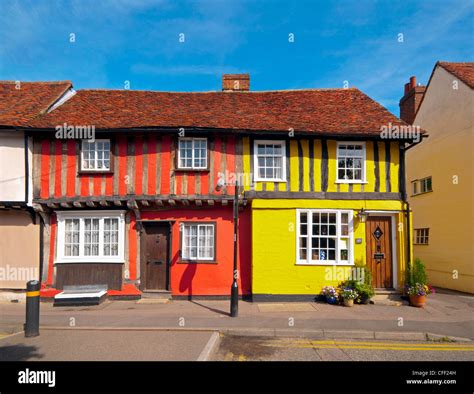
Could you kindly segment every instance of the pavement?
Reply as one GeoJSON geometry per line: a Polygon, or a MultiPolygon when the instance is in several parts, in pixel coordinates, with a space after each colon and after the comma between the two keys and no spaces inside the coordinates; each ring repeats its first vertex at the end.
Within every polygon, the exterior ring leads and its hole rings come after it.
{"type": "MultiPolygon", "coordinates": [[[[229,317],[229,301],[171,301],[167,303],[146,303],[134,301],[107,301],[98,306],[80,307],[55,307],[50,303],[41,303],[41,335],[36,339],[26,339],[21,335],[0,339],[0,358],[7,346],[35,346],[44,359],[82,359],[89,357],[115,357],[119,359],[167,359],[180,360],[185,356],[196,361],[207,346],[207,356],[203,359],[209,359],[220,342],[221,349],[231,337],[237,343],[244,341],[255,344],[255,338],[264,337],[269,341],[284,338],[306,338],[312,341],[331,340],[388,341],[439,342],[454,341],[459,344],[474,340],[474,296],[454,293],[438,293],[429,297],[425,308],[416,308],[405,305],[357,305],[351,308],[312,302],[294,303],[290,302],[262,303],[239,302],[239,318],[229,317]],[[76,351],[74,343],[81,344],[93,337],[97,347],[90,347],[90,352],[80,345],[76,351]],[[57,353],[54,346],[63,340],[64,354],[57,353]],[[208,344],[215,332],[221,333],[219,342],[215,336],[210,350],[208,344]],[[110,356],[101,344],[107,338],[110,356]],[[127,347],[133,346],[137,340],[137,347],[129,351],[127,347]]],[[[25,303],[0,302],[0,335],[22,331],[25,313],[25,303]]],[[[303,347],[293,347],[295,355],[311,351],[303,347]]],[[[452,350],[454,359],[460,359],[462,353],[452,350]]],[[[351,349],[351,357],[357,358],[353,353],[357,350],[351,349]]],[[[365,349],[358,349],[362,355],[365,349]]],[[[245,352],[237,353],[246,357],[245,352]]]]}

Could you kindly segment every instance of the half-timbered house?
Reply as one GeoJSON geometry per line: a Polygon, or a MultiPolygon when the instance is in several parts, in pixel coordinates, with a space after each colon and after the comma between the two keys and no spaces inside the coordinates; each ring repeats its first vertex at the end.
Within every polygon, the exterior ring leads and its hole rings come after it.
{"type": "Polygon", "coordinates": [[[268,296],[315,296],[324,284],[335,284],[340,276],[328,277],[328,267],[342,268],[345,276],[355,264],[368,264],[374,272],[375,286],[385,288],[400,287],[405,263],[409,260],[409,215],[404,196],[404,148],[410,139],[383,140],[382,126],[406,125],[357,89],[324,89],[284,91],[249,91],[249,75],[224,75],[221,92],[180,93],[124,90],[81,90],[57,108],[28,125],[34,141],[33,165],[34,171],[33,198],[35,209],[47,219],[44,234],[43,296],[55,294],[68,286],[88,285],[105,286],[110,296],[134,296],[157,292],[179,297],[206,296],[228,296],[232,279],[233,236],[232,201],[236,178],[243,187],[239,192],[238,280],[241,296],[253,295],[264,299],[268,296]],[[217,192],[219,178],[225,181],[224,187],[217,192]]]}

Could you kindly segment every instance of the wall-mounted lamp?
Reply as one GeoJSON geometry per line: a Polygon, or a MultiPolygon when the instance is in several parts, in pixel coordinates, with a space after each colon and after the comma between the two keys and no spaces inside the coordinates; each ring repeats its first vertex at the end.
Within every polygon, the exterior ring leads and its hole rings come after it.
{"type": "Polygon", "coordinates": [[[363,208],[359,211],[358,212],[358,218],[361,223],[365,223],[367,219],[368,215],[368,212],[363,209],[365,208],[363,208]]]}

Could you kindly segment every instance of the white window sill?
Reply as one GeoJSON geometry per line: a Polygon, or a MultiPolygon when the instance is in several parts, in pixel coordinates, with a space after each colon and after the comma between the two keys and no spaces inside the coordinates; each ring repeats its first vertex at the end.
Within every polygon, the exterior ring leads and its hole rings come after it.
{"type": "Polygon", "coordinates": [[[335,183],[338,184],[367,184],[370,182],[364,181],[350,181],[336,180],[335,183]]]}
{"type": "Polygon", "coordinates": [[[123,264],[126,262],[123,260],[105,260],[100,257],[98,257],[94,260],[84,260],[86,259],[68,260],[61,259],[53,261],[56,264],[75,264],[79,263],[84,264],[98,264],[96,263],[105,264],[123,264]]]}
{"type": "Polygon", "coordinates": [[[281,179],[255,179],[255,182],[274,182],[281,183],[285,183],[288,181],[281,179]]]}
{"type": "Polygon", "coordinates": [[[356,266],[354,265],[356,264],[347,262],[339,263],[334,262],[318,263],[310,263],[296,262],[295,265],[302,266],[338,266],[336,267],[343,266],[356,266]]]}

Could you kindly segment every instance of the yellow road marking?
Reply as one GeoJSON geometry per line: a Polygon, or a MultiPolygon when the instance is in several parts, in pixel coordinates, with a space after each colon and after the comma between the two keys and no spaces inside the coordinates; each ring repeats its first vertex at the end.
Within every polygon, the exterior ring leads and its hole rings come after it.
{"type": "Polygon", "coordinates": [[[373,350],[415,351],[474,351],[474,346],[466,345],[440,344],[429,343],[425,344],[417,343],[390,343],[374,342],[340,341],[321,341],[299,340],[274,340],[273,342],[267,343],[263,343],[262,345],[270,347],[310,348],[327,349],[350,349],[373,350]]]}
{"type": "Polygon", "coordinates": [[[274,343],[286,343],[305,344],[309,343],[313,345],[357,345],[380,346],[385,346],[408,347],[425,347],[430,348],[437,347],[435,348],[450,347],[463,347],[470,348],[474,351],[474,345],[447,343],[414,343],[378,342],[356,341],[336,341],[332,340],[324,341],[298,340],[284,341],[286,340],[274,340],[273,344],[274,343]]]}
{"type": "Polygon", "coordinates": [[[415,347],[404,347],[382,346],[360,346],[338,345],[294,345],[296,346],[283,345],[273,344],[275,345],[268,344],[264,344],[264,346],[275,347],[307,348],[328,349],[345,349],[380,350],[390,350],[413,351],[474,351],[474,348],[462,348],[458,347],[448,348],[437,348],[415,347]]]}

